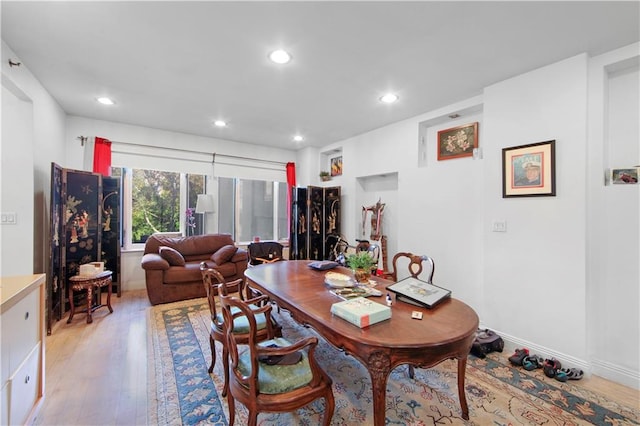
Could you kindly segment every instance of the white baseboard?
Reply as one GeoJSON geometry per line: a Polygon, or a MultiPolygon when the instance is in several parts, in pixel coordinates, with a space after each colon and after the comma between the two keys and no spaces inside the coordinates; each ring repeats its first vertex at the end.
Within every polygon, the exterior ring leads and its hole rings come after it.
{"type": "MultiPolygon", "coordinates": [[[[560,361],[563,367],[576,368],[582,369],[587,377],[592,373],[590,364],[585,360],[577,358],[531,342],[510,335],[489,327],[492,330],[502,337],[505,343],[504,351],[502,352],[509,356],[514,352],[516,348],[527,348],[530,354],[538,355],[546,359],[549,358],[554,358],[560,361]]],[[[481,329],[487,327],[480,327],[481,329]]]]}
{"type": "Polygon", "coordinates": [[[560,361],[563,367],[583,369],[586,378],[595,375],[628,387],[635,389],[640,389],[640,373],[605,361],[599,360],[588,361],[571,356],[565,354],[510,335],[499,331],[489,327],[480,326],[481,329],[488,328],[494,331],[503,338],[505,344],[503,352],[508,357],[513,354],[516,348],[527,348],[530,354],[535,354],[545,358],[554,358],[560,361]]]}
{"type": "Polygon", "coordinates": [[[640,390],[640,373],[611,363],[606,361],[596,359],[591,362],[593,374],[611,381],[624,385],[633,389],[640,390]]]}

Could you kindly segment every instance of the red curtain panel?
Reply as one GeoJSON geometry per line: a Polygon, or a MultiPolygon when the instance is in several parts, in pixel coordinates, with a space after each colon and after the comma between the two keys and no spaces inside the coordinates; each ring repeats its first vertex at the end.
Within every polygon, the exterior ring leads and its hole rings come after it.
{"type": "Polygon", "coordinates": [[[102,174],[104,176],[111,176],[111,142],[107,139],[95,137],[95,141],[93,161],[93,172],[102,174]]]}
{"type": "Polygon", "coordinates": [[[296,177],[295,162],[288,162],[286,165],[287,187],[287,222],[290,227],[291,221],[291,215],[292,193],[292,188],[296,186],[296,177]]]}

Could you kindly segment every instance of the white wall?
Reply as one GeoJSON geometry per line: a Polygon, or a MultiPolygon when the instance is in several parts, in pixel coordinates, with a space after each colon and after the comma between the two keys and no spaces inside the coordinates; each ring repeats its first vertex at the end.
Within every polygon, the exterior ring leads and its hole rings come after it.
{"type": "Polygon", "coordinates": [[[34,225],[33,202],[33,138],[33,104],[27,100],[23,100],[24,94],[20,92],[16,95],[11,89],[18,90],[2,84],[2,136],[0,150],[0,187],[1,199],[0,208],[3,214],[9,214],[13,216],[10,222],[3,222],[0,226],[0,234],[2,259],[0,263],[0,276],[6,276],[32,274],[34,269],[33,248],[34,225]],[[14,145],[21,149],[13,149],[14,145]]]}
{"type": "Polygon", "coordinates": [[[507,219],[507,233],[485,232],[485,244],[483,321],[503,332],[554,350],[557,357],[571,363],[585,360],[586,352],[585,305],[586,151],[587,56],[580,55],[491,86],[485,90],[485,184],[484,193],[486,218],[485,229],[489,229],[490,221],[497,218],[507,219]],[[556,140],[556,197],[501,198],[501,148],[548,140],[556,140]]]}
{"type": "MultiPolygon", "coordinates": [[[[610,96],[599,95],[601,111],[594,113],[589,105],[596,97],[590,80],[593,66],[587,55],[579,55],[487,87],[481,96],[327,146],[322,151],[342,150],[344,174],[328,184],[343,186],[343,233],[351,240],[360,233],[361,207],[377,201],[377,194],[359,183],[398,173],[397,194],[385,194],[383,199],[394,218],[383,225],[397,250],[427,253],[436,259],[435,283],[452,289],[455,296],[478,310],[482,325],[496,330],[513,345],[524,346],[541,355],[559,357],[566,365],[579,367],[637,388],[640,368],[638,353],[639,302],[638,241],[640,221],[638,187],[604,187],[602,178],[610,157],[638,164],[638,71],[616,73],[609,82],[610,96]],[[556,140],[556,197],[502,198],[502,148],[556,140]],[[482,159],[464,158],[437,162],[435,138],[438,130],[478,121],[482,159]],[[492,221],[507,221],[507,233],[492,232],[492,221]],[[604,120],[608,123],[600,125],[602,134],[594,136],[592,121],[604,120]],[[597,179],[597,192],[606,192],[596,198],[588,183],[597,179]],[[617,257],[609,248],[620,246],[628,253],[617,257]],[[463,111],[462,118],[448,121],[447,114],[463,111]],[[603,147],[604,128],[608,139],[617,139],[603,147]],[[622,220],[611,217],[623,207],[622,220]],[[587,319],[594,311],[602,313],[594,320],[587,319]],[[426,158],[420,156],[423,136],[426,158]],[[598,280],[587,275],[588,271],[598,273],[598,280]],[[601,164],[592,167],[594,154],[601,164]],[[592,266],[603,259],[608,265],[592,266]],[[597,246],[600,256],[590,255],[597,246]],[[603,295],[610,297],[602,307],[603,295]],[[600,216],[590,216],[595,209],[600,216]]],[[[638,56],[638,44],[614,54],[616,59],[600,64],[599,76],[604,84],[605,65],[638,56]]]]}
{"type": "Polygon", "coordinates": [[[624,168],[640,165],[640,44],[635,44],[591,59],[589,73],[589,114],[588,187],[587,238],[588,242],[587,263],[587,322],[589,358],[596,374],[640,389],[640,305],[640,186],[605,185],[605,171],[611,168],[624,168]]]}
{"type": "MultiPolygon", "coordinates": [[[[31,73],[25,63],[18,67],[11,67],[7,64],[10,58],[15,62],[21,62],[20,58],[3,41],[1,50],[2,62],[2,86],[31,103],[31,124],[27,124],[18,118],[21,123],[15,125],[25,126],[24,131],[30,133],[31,142],[24,140],[19,144],[5,138],[3,132],[2,149],[2,157],[16,158],[20,168],[8,167],[12,172],[10,180],[20,186],[22,182],[29,182],[29,187],[16,198],[12,197],[5,201],[5,190],[2,194],[2,210],[20,211],[18,228],[23,225],[31,227],[31,232],[25,231],[22,237],[25,245],[19,249],[2,250],[2,264],[19,265],[27,258],[32,265],[27,272],[22,265],[19,273],[37,273],[48,272],[49,221],[50,177],[51,162],[57,162],[64,167],[64,143],[65,115],[62,109],[31,73]]],[[[2,235],[3,247],[6,240],[2,235]]],[[[3,117],[3,127],[7,124],[3,117]]],[[[25,116],[30,114],[19,114],[25,116]]]]}

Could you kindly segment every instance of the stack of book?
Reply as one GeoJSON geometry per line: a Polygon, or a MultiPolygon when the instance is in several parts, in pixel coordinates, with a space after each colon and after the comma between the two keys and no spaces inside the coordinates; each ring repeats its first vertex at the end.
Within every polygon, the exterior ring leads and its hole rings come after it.
{"type": "Polygon", "coordinates": [[[335,315],[361,328],[363,328],[371,325],[391,318],[391,310],[389,307],[362,297],[355,297],[355,298],[335,303],[331,306],[331,312],[335,315]]]}
{"type": "Polygon", "coordinates": [[[418,279],[417,278],[409,277],[387,287],[387,290],[394,292],[396,295],[396,300],[422,307],[431,308],[444,300],[448,299],[451,295],[451,291],[446,289],[418,279]]]}

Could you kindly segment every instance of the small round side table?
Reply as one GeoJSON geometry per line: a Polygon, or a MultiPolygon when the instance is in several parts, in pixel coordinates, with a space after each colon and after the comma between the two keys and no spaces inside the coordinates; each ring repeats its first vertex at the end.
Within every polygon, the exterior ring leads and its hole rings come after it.
{"type": "Polygon", "coordinates": [[[110,302],[112,291],[112,271],[105,271],[94,275],[86,275],[88,276],[79,275],[73,276],[69,278],[68,295],[70,306],[70,314],[67,323],[71,322],[75,312],[73,297],[74,291],[87,290],[87,323],[92,323],[92,312],[102,307],[108,307],[111,314],[113,311],[110,302]],[[107,286],[108,290],[107,299],[107,304],[103,305],[100,300],[97,305],[92,306],[92,304],[94,289],[98,290],[99,288],[107,286]]]}

